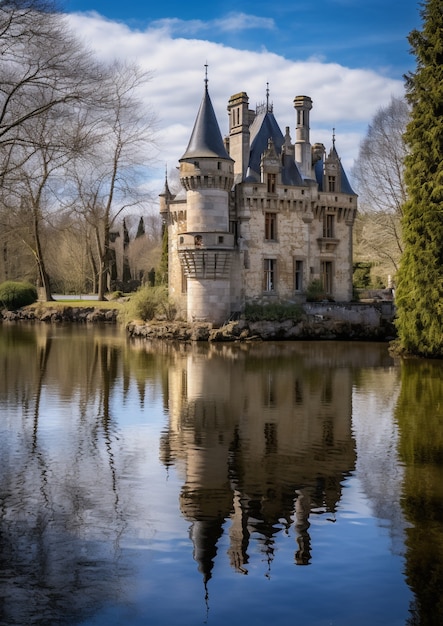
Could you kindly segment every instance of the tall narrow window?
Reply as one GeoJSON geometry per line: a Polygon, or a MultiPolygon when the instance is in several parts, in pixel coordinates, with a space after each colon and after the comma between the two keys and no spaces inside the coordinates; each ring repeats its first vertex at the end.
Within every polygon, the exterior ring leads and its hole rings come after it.
{"type": "Polygon", "coordinates": [[[323,224],[323,237],[326,238],[333,238],[334,236],[335,225],[334,222],[334,215],[330,214],[326,214],[324,215],[323,224]]]}
{"type": "Polygon", "coordinates": [[[335,192],[336,188],[336,177],[334,176],[328,176],[328,191],[331,192],[335,192]]]}
{"type": "Polygon", "coordinates": [[[265,215],[265,240],[277,240],[277,215],[274,213],[270,213],[266,212],[265,215]]]}
{"type": "Polygon", "coordinates": [[[303,261],[295,259],[294,262],[294,288],[295,292],[299,292],[303,291],[303,261]]]}
{"type": "Polygon", "coordinates": [[[268,173],[267,176],[267,192],[270,193],[275,193],[276,189],[276,174],[274,173],[268,173]]]}
{"type": "Polygon", "coordinates": [[[327,294],[331,295],[333,290],[333,271],[332,262],[328,261],[322,261],[321,264],[321,276],[322,284],[324,289],[327,294]]]}
{"type": "Polygon", "coordinates": [[[182,294],[187,293],[187,277],[184,270],[183,266],[181,266],[181,292],[182,294]]]}
{"type": "Polygon", "coordinates": [[[273,292],[275,289],[276,259],[264,259],[264,283],[263,288],[265,292],[273,292]]]}

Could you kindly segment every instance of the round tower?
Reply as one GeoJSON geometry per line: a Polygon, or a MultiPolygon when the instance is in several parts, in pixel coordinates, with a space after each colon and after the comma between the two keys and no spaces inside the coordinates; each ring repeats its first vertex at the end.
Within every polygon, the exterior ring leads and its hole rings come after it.
{"type": "Polygon", "coordinates": [[[229,231],[229,195],[234,181],[233,160],[227,153],[209,95],[205,78],[205,90],[187,150],[180,160],[180,181],[186,192],[186,230],[178,232],[177,251],[184,274],[187,278],[187,321],[207,321],[220,325],[228,319],[231,311],[231,282],[230,277],[232,258],[234,247],[234,236],[229,231]]]}

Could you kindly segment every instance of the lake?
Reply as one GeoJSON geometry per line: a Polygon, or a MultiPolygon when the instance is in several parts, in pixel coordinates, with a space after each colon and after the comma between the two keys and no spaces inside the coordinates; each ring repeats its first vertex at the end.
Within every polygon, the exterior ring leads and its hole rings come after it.
{"type": "Polygon", "coordinates": [[[342,342],[281,342],[238,344],[180,344],[129,339],[123,330],[113,326],[4,324],[0,326],[0,623],[4,626],[176,626],[238,626],[292,623],[304,626],[440,626],[443,622],[443,361],[391,359],[387,344],[342,342]]]}

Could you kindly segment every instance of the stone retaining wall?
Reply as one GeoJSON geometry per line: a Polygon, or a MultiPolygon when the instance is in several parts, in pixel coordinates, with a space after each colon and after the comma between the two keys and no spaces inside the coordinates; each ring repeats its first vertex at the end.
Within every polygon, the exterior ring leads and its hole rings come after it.
{"type": "Polygon", "coordinates": [[[180,341],[253,341],[319,339],[340,340],[392,341],[396,335],[394,324],[394,312],[393,308],[383,310],[382,305],[333,305],[321,303],[305,305],[303,317],[298,321],[287,320],[283,321],[262,321],[252,322],[241,319],[229,322],[219,328],[214,328],[211,324],[205,323],[154,322],[140,323],[130,323],[127,328],[129,336],[150,339],[170,339],[180,341]]]}
{"type": "MultiPolygon", "coordinates": [[[[128,336],[149,339],[162,339],[182,341],[210,341],[214,342],[235,341],[253,341],[319,339],[389,341],[395,338],[394,315],[393,307],[383,309],[383,303],[375,305],[315,303],[303,305],[304,312],[300,321],[262,321],[252,322],[241,319],[228,322],[220,327],[215,327],[211,324],[202,322],[191,323],[175,321],[130,322],[127,326],[128,336]]],[[[16,311],[0,311],[0,321],[21,322],[66,323],[117,323],[119,310],[115,309],[102,309],[98,307],[84,307],[58,306],[53,308],[31,307],[16,311]]]]}

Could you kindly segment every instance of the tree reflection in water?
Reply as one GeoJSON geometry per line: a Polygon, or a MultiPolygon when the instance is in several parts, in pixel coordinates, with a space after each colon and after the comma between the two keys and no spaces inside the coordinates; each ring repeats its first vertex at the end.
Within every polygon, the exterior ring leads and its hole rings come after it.
{"type": "Polygon", "coordinates": [[[411,619],[407,622],[412,626],[439,626],[443,619],[443,363],[436,361],[406,360],[401,367],[402,379],[401,392],[396,411],[396,418],[401,429],[400,454],[405,466],[405,477],[403,485],[402,506],[410,526],[407,531],[406,548],[406,573],[408,582],[415,595],[415,601],[411,609],[411,619]]]}
{"type": "MultiPolygon", "coordinates": [[[[327,551],[321,538],[346,522],[342,506],[345,485],[358,473],[378,519],[399,530],[396,536],[403,539],[404,519],[396,501],[403,480],[403,509],[412,527],[407,530],[407,578],[416,595],[415,615],[425,616],[431,599],[440,598],[441,572],[437,546],[441,547],[441,480],[439,454],[426,461],[430,449],[438,450],[443,400],[438,368],[415,376],[402,367],[403,385],[397,404],[397,427],[390,412],[382,422],[377,413],[388,396],[394,406],[393,385],[399,385],[398,373],[384,346],[345,343],[181,344],[127,340],[125,333],[112,328],[42,326],[0,327],[0,360],[4,374],[0,381],[0,552],[2,579],[0,621],[5,624],[75,624],[111,606],[130,604],[128,592],[147,553],[155,564],[148,575],[149,587],[139,623],[169,624],[171,612],[185,624],[199,623],[192,611],[192,596],[176,585],[172,596],[169,588],[175,574],[168,568],[161,579],[163,559],[151,555],[173,545],[180,555],[169,555],[181,580],[202,582],[207,606],[209,588],[228,576],[219,574],[224,561],[237,582],[260,576],[279,586],[286,577],[274,576],[279,558],[303,575],[313,570],[309,566],[323,560],[327,551]],[[428,566],[433,572],[428,590],[419,584],[428,566]],[[398,440],[405,467],[396,471],[398,440]],[[194,555],[187,565],[185,544],[194,555]],[[282,538],[288,538],[289,549],[282,547],[282,538]],[[434,554],[426,537],[433,537],[434,554]]],[[[330,579],[322,592],[322,602],[343,617],[347,608],[337,598],[337,583],[330,579]]],[[[268,623],[286,608],[283,604],[269,603],[269,614],[260,609],[260,595],[253,597],[261,618],[268,623]]],[[[357,563],[362,554],[346,556],[346,537],[334,550],[328,546],[336,571],[343,555],[357,563]]],[[[288,611],[300,610],[301,598],[285,593],[288,611]]],[[[380,615],[386,608],[383,598],[380,594],[380,615]]],[[[244,599],[251,617],[252,600],[244,599]]]]}

